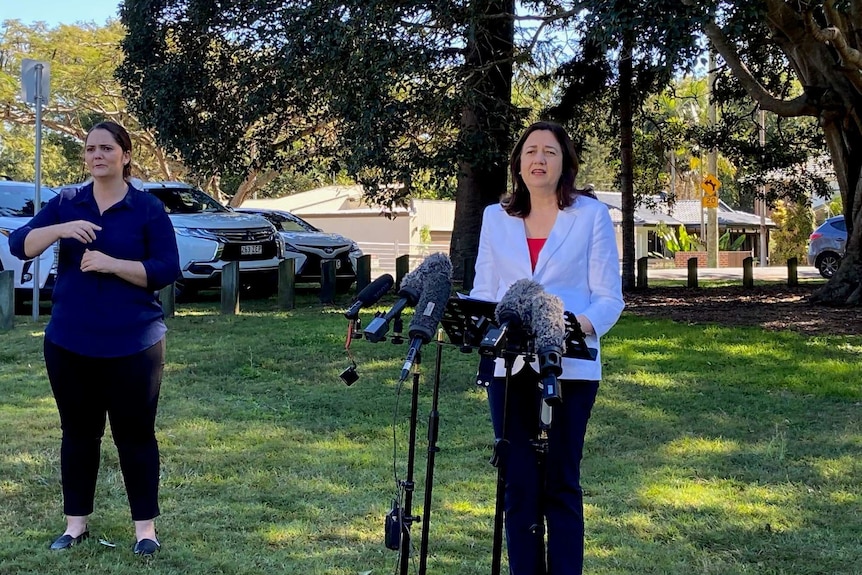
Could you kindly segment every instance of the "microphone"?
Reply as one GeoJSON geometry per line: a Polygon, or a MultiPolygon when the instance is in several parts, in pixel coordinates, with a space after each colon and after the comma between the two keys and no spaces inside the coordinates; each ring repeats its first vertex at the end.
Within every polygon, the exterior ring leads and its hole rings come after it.
{"type": "Polygon", "coordinates": [[[390,289],[394,284],[394,278],[389,274],[384,274],[369,284],[357,294],[356,300],[344,314],[347,319],[354,320],[358,318],[358,313],[362,307],[374,304],[382,298],[390,289]]]}
{"type": "Polygon", "coordinates": [[[414,270],[403,277],[398,293],[399,300],[384,315],[375,317],[368,325],[363,332],[367,340],[373,343],[381,341],[388,331],[390,322],[394,317],[398,316],[405,307],[412,307],[416,305],[419,299],[428,269],[424,262],[414,270]]]}
{"type": "Polygon", "coordinates": [[[450,296],[452,287],[452,267],[451,262],[446,254],[438,253],[428,257],[423,264],[427,263],[427,274],[425,278],[425,285],[408,329],[408,334],[411,340],[410,346],[401,373],[400,383],[406,380],[421,346],[429,342],[434,336],[438,325],[443,316],[446,304],[450,296]]]}
{"type": "Polygon", "coordinates": [[[499,357],[508,345],[509,332],[522,326],[530,326],[532,314],[532,302],[537,295],[544,292],[541,285],[529,279],[521,279],[512,284],[495,308],[495,315],[497,326],[490,326],[486,331],[479,346],[479,355],[491,357],[499,357]]]}
{"type": "Polygon", "coordinates": [[[539,369],[543,390],[543,398],[545,403],[550,406],[558,405],[562,399],[556,378],[562,374],[562,361],[566,332],[563,303],[557,296],[541,291],[532,302],[532,315],[530,325],[535,338],[539,364],[539,369]]]}

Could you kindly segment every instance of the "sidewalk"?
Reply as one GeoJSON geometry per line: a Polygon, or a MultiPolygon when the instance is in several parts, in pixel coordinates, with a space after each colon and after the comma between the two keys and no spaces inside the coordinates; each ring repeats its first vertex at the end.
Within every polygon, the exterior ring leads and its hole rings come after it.
{"type": "MultiPolygon", "coordinates": [[[[698,280],[738,280],[742,283],[743,273],[743,267],[733,267],[729,268],[697,268],[697,274],[698,280]]],[[[777,266],[757,267],[753,266],[754,281],[787,281],[787,267],[777,266]]],[[[647,272],[647,280],[687,280],[688,274],[687,268],[649,268],[647,272]]],[[[813,266],[798,266],[797,271],[798,280],[825,280],[813,266]]]]}

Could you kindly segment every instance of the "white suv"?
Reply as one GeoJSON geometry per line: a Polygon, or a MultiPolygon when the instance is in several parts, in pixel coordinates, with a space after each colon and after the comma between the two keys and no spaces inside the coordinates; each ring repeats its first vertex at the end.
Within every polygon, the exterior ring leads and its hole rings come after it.
{"type": "MultiPolygon", "coordinates": [[[[176,232],[182,276],[177,282],[178,295],[188,296],[200,289],[219,287],[221,279],[221,271],[225,264],[235,260],[240,262],[240,278],[244,288],[258,295],[270,295],[277,290],[277,272],[279,263],[285,256],[283,242],[273,226],[261,216],[238,213],[225,207],[203,191],[188,184],[176,182],[145,182],[133,181],[133,185],[158,197],[164,204],[176,232]]],[[[297,258],[297,270],[305,263],[305,256],[291,253],[287,256],[297,258]]]]}
{"type": "MultiPolygon", "coordinates": [[[[34,216],[35,194],[35,183],[9,181],[0,179],[0,270],[12,270],[14,274],[14,287],[16,291],[16,303],[32,299],[34,274],[34,260],[22,261],[10,254],[8,236],[16,229],[26,224],[34,216]]],[[[49,299],[56,274],[57,243],[53,249],[45,250],[39,259],[39,277],[40,299],[49,299]]],[[[40,203],[44,207],[57,193],[46,187],[42,187],[40,193],[40,203]]]]}

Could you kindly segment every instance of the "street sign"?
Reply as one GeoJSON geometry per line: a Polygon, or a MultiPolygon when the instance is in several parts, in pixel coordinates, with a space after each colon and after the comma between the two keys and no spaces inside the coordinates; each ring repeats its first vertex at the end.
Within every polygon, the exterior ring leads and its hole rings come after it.
{"type": "Polygon", "coordinates": [[[41,98],[41,103],[44,104],[48,102],[50,89],[50,63],[29,59],[22,59],[21,84],[21,96],[24,101],[28,103],[35,103],[38,96],[41,98]]]}
{"type": "Polygon", "coordinates": [[[708,208],[718,208],[718,197],[714,195],[708,195],[702,197],[702,206],[708,208]]]}
{"type": "Polygon", "coordinates": [[[718,190],[721,186],[721,182],[712,174],[708,174],[703,180],[701,184],[701,188],[707,196],[715,196],[718,190]]]}

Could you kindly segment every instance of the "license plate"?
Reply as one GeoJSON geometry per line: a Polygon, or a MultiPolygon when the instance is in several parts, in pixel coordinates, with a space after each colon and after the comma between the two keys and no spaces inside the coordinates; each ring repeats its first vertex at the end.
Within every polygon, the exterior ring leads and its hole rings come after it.
{"type": "Polygon", "coordinates": [[[263,246],[259,244],[255,244],[251,245],[240,245],[240,255],[258,255],[263,253],[263,246]]]}

